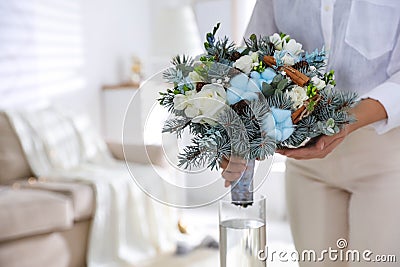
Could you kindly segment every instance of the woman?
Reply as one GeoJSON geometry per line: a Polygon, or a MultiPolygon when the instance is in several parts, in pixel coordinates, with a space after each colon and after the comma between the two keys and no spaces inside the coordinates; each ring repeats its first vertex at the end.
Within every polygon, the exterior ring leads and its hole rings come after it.
{"type": "MultiPolygon", "coordinates": [[[[338,135],[321,137],[312,145],[297,149],[284,149],[276,152],[287,156],[286,185],[289,217],[296,248],[299,252],[312,249],[316,251],[318,257],[323,250],[333,249],[341,250],[344,244],[337,245],[338,239],[345,239],[348,243],[347,248],[359,250],[360,260],[354,259],[350,256],[335,260],[326,254],[323,260],[299,262],[301,266],[396,266],[396,263],[380,263],[379,255],[396,255],[400,262],[400,210],[398,206],[400,199],[400,9],[400,1],[392,0],[259,0],[256,4],[247,32],[266,35],[276,32],[284,32],[303,44],[304,49],[310,51],[323,46],[329,51],[328,69],[334,69],[338,88],[357,91],[362,99],[352,112],[357,119],[355,123],[347,126],[338,135]]],[[[241,159],[231,157],[230,164],[226,161],[221,164],[225,169],[222,174],[227,181],[226,185],[239,178],[245,167],[245,162],[241,159]]]]}

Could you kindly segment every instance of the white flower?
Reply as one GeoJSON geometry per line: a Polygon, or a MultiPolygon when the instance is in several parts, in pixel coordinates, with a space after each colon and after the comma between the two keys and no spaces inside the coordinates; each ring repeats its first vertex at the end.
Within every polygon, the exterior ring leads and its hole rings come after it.
{"type": "Polygon", "coordinates": [[[329,84],[327,84],[324,90],[326,90],[326,92],[332,91],[331,90],[335,87],[333,85],[329,84]]]}
{"type": "Polygon", "coordinates": [[[286,65],[291,66],[295,64],[295,59],[288,53],[287,52],[283,58],[282,58],[284,65],[286,65]]]}
{"type": "Polygon", "coordinates": [[[185,112],[184,110],[186,116],[190,118],[193,118],[199,115],[200,113],[199,109],[193,105],[188,105],[185,110],[185,112]]]}
{"type": "Polygon", "coordinates": [[[250,52],[249,55],[251,56],[253,63],[258,63],[259,61],[259,53],[257,52],[250,52]]]}
{"type": "Polygon", "coordinates": [[[302,106],[304,101],[308,99],[308,97],[306,91],[303,87],[297,86],[295,86],[292,90],[288,92],[288,95],[293,102],[293,108],[297,109],[302,106]]]}
{"type": "Polygon", "coordinates": [[[187,97],[185,95],[181,94],[176,94],[173,100],[175,110],[184,110],[186,108],[187,104],[187,97]]]}
{"type": "Polygon", "coordinates": [[[253,60],[251,56],[247,55],[245,55],[241,57],[233,64],[233,68],[234,67],[242,71],[246,74],[249,74],[252,69],[253,60]]]}
{"type": "Polygon", "coordinates": [[[204,80],[197,72],[193,71],[188,74],[188,75],[191,81],[194,82],[204,82],[204,80]]]}
{"type": "Polygon", "coordinates": [[[211,124],[215,124],[217,117],[222,109],[225,105],[226,99],[226,92],[222,85],[218,84],[208,84],[203,86],[201,91],[194,95],[191,101],[195,107],[199,110],[199,114],[191,120],[194,122],[199,122],[197,123],[205,122],[211,124]]]}
{"type": "Polygon", "coordinates": [[[283,49],[289,52],[291,55],[296,56],[300,54],[303,50],[302,49],[302,44],[296,42],[295,39],[291,39],[287,42],[284,42],[283,45],[283,49]]]}
{"type": "Polygon", "coordinates": [[[316,76],[314,76],[311,80],[311,81],[318,90],[320,90],[324,88],[325,88],[326,84],[325,81],[324,81],[320,79],[316,76]]]}
{"type": "Polygon", "coordinates": [[[282,44],[283,42],[279,34],[278,33],[274,33],[269,39],[270,39],[270,42],[274,44],[275,49],[280,51],[281,49],[282,51],[282,44]]]}
{"type": "Polygon", "coordinates": [[[190,118],[192,118],[199,115],[200,114],[200,110],[195,106],[193,102],[193,98],[195,97],[196,92],[194,91],[188,91],[184,94],[186,95],[180,94],[175,95],[175,96],[173,100],[174,105],[174,109],[179,110],[184,110],[186,116],[190,118]]]}

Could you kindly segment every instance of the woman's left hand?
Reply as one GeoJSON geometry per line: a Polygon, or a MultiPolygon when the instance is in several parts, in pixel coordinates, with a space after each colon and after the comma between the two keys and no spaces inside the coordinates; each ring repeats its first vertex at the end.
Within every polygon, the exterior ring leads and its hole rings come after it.
{"type": "Polygon", "coordinates": [[[277,150],[276,152],[291,158],[304,160],[318,158],[324,158],[336,148],[344,139],[348,134],[364,126],[387,118],[386,110],[380,102],[373,99],[367,98],[362,100],[354,107],[349,111],[356,118],[356,122],[345,126],[339,133],[331,136],[323,135],[314,143],[301,148],[291,149],[285,149],[277,150]]]}
{"type": "Polygon", "coordinates": [[[287,156],[287,157],[302,160],[318,158],[324,158],[336,148],[344,139],[348,134],[348,127],[344,127],[340,132],[332,136],[328,136],[324,135],[318,138],[316,142],[310,145],[307,145],[304,147],[292,149],[282,149],[275,151],[278,153],[287,156]]]}

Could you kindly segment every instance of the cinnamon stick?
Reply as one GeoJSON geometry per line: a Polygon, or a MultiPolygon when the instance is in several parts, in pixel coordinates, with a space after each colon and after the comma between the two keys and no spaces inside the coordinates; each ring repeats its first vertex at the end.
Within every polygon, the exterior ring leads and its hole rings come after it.
{"type": "Polygon", "coordinates": [[[318,94],[317,94],[311,98],[305,101],[304,101],[302,106],[292,113],[291,117],[293,124],[296,124],[305,117],[306,117],[312,112],[306,109],[310,102],[310,101],[314,101],[316,106],[321,99],[321,96],[318,94]]]}
{"type": "MultiPolygon", "coordinates": [[[[283,66],[278,68],[278,70],[282,70],[286,72],[286,74],[293,82],[302,87],[306,85],[310,80],[310,78],[304,74],[290,66],[283,66]]],[[[276,62],[274,57],[272,56],[264,56],[263,60],[267,65],[271,67],[276,66],[276,62]]]]}
{"type": "Polygon", "coordinates": [[[292,113],[291,117],[293,124],[297,124],[301,119],[303,111],[307,108],[304,105],[302,106],[292,113]]]}

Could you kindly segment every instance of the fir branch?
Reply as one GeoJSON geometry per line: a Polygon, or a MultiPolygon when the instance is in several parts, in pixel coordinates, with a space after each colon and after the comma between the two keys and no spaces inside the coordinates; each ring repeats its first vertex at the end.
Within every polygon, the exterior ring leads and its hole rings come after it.
{"type": "Polygon", "coordinates": [[[186,146],[183,150],[183,152],[179,153],[178,158],[178,165],[179,167],[183,167],[186,169],[190,169],[193,167],[199,167],[203,166],[207,164],[210,158],[209,154],[203,151],[200,151],[200,149],[198,145],[194,144],[195,145],[186,146]]]}
{"type": "Polygon", "coordinates": [[[165,133],[176,133],[178,137],[179,138],[180,138],[183,130],[189,125],[191,121],[189,118],[183,117],[175,117],[177,118],[170,119],[166,121],[163,127],[162,132],[165,133]]]}
{"type": "Polygon", "coordinates": [[[159,105],[161,105],[167,108],[169,112],[172,112],[173,110],[174,105],[173,100],[175,96],[174,92],[170,89],[168,89],[167,92],[164,93],[162,92],[159,93],[161,97],[156,100],[161,104],[159,105]]]}
{"type": "Polygon", "coordinates": [[[261,137],[260,135],[260,137],[253,139],[250,145],[250,153],[249,157],[250,159],[254,159],[256,158],[260,160],[263,160],[268,157],[274,154],[274,153],[276,149],[276,145],[273,139],[272,139],[267,136],[261,137]]]}
{"type": "Polygon", "coordinates": [[[270,40],[269,36],[262,36],[258,38],[260,39],[259,40],[258,44],[260,56],[260,61],[263,61],[263,57],[266,56],[273,56],[274,54],[274,47],[273,43],[270,42],[270,40]]]}
{"type": "Polygon", "coordinates": [[[190,133],[196,136],[199,136],[204,135],[209,131],[210,127],[208,124],[192,123],[188,126],[190,126],[190,133]]]}
{"type": "Polygon", "coordinates": [[[326,66],[326,52],[323,47],[320,51],[318,49],[314,49],[316,50],[310,54],[307,51],[300,61],[305,61],[310,65],[308,66],[313,66],[318,70],[326,66]]]}
{"type": "Polygon", "coordinates": [[[223,39],[218,39],[214,46],[209,47],[207,50],[208,55],[213,56],[216,62],[218,62],[222,64],[230,65],[231,66],[233,62],[231,60],[232,54],[236,51],[234,43],[229,41],[228,37],[225,36],[223,39]]]}
{"type": "Polygon", "coordinates": [[[232,59],[233,55],[236,51],[234,43],[229,41],[229,38],[225,36],[224,38],[216,40],[216,33],[220,26],[220,22],[214,27],[213,32],[206,33],[206,41],[204,44],[205,49],[207,53],[207,57],[217,62],[231,66],[233,63],[232,59]]]}
{"type": "Polygon", "coordinates": [[[295,130],[291,136],[283,142],[277,146],[279,147],[277,148],[290,147],[296,147],[300,146],[303,142],[310,138],[316,137],[317,136],[321,134],[322,133],[317,131],[316,126],[317,119],[315,116],[311,115],[302,120],[295,126],[295,130]]]}
{"type": "Polygon", "coordinates": [[[343,91],[335,89],[325,89],[320,91],[320,94],[322,98],[320,105],[321,106],[329,107],[333,109],[338,111],[341,110],[347,110],[352,107],[357,103],[357,99],[358,97],[357,93],[349,91],[343,91]]]}
{"type": "Polygon", "coordinates": [[[257,38],[258,37],[254,34],[251,34],[249,38],[247,39],[244,38],[244,42],[248,49],[253,52],[257,52],[259,49],[259,44],[257,38]]]}
{"type": "Polygon", "coordinates": [[[176,70],[179,70],[182,74],[183,77],[187,77],[190,72],[194,70],[194,62],[192,58],[188,56],[184,55],[176,55],[171,61],[171,63],[175,66],[176,70]]]}
{"type": "Polygon", "coordinates": [[[266,97],[266,101],[269,106],[270,107],[274,107],[276,108],[289,110],[292,108],[293,104],[293,102],[286,94],[282,93],[279,93],[267,98],[266,97]]]}
{"type": "Polygon", "coordinates": [[[184,65],[189,66],[193,66],[194,63],[193,58],[184,54],[182,55],[178,55],[172,58],[171,63],[175,66],[184,65]]]}

